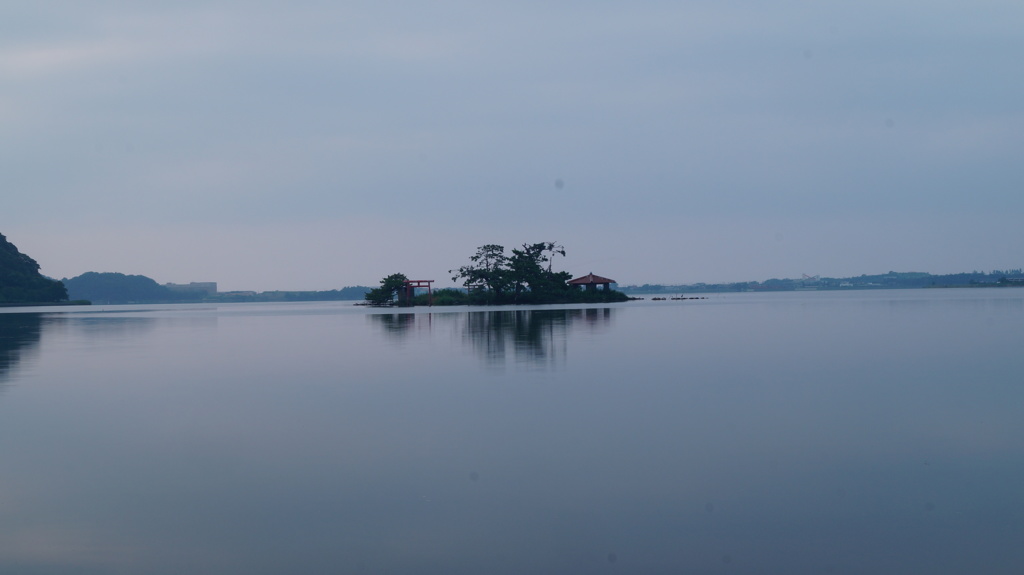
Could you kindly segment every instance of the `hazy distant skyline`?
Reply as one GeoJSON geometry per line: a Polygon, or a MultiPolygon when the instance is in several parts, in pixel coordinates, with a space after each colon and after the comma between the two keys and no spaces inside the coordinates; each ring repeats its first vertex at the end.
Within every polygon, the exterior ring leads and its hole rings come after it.
{"type": "Polygon", "coordinates": [[[57,279],[97,270],[146,275],[163,282],[216,281],[222,290],[325,289],[376,282],[394,271],[451,285],[447,270],[463,265],[480,244],[558,241],[569,253],[554,264],[575,274],[598,273],[625,284],[745,281],[805,274],[838,277],[899,271],[942,273],[1024,267],[1024,166],[1023,3],[985,0],[971,3],[651,2],[636,3],[306,2],[49,2],[0,7],[0,181],[3,191],[0,231],[57,279]]]}

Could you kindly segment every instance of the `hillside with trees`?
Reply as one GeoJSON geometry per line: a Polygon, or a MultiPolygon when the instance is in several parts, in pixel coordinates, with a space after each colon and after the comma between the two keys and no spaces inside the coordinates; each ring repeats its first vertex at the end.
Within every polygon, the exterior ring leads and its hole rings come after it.
{"type": "Polygon", "coordinates": [[[20,252],[16,246],[8,241],[4,235],[0,233],[0,304],[14,304],[51,303],[67,301],[68,295],[64,285],[59,281],[44,276],[39,272],[40,266],[34,259],[20,252]]]}

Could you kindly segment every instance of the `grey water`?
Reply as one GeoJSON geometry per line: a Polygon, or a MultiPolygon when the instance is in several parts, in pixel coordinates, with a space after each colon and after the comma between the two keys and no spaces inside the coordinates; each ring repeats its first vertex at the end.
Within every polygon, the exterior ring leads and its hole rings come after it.
{"type": "Polygon", "coordinates": [[[374,310],[341,303],[12,308],[0,313],[0,573],[50,574],[505,573],[857,573],[1020,573],[1024,556],[1024,289],[964,289],[709,295],[707,300],[639,301],[605,307],[457,308],[374,310]]]}

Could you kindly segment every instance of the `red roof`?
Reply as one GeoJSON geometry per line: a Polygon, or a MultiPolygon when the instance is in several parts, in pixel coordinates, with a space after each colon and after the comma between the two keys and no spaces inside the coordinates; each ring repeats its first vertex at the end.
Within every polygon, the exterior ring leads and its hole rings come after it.
{"type": "Polygon", "coordinates": [[[615,280],[603,277],[590,273],[588,275],[573,279],[568,282],[568,284],[573,285],[604,284],[617,283],[615,280]]]}

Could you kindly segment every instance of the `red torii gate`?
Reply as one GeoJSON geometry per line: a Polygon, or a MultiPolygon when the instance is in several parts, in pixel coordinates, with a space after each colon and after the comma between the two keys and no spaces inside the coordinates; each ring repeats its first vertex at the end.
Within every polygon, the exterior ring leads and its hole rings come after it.
{"type": "Polygon", "coordinates": [[[401,300],[405,305],[409,305],[412,300],[415,293],[415,289],[424,287],[428,289],[428,305],[432,306],[432,288],[430,284],[435,280],[405,280],[401,300]]]}

